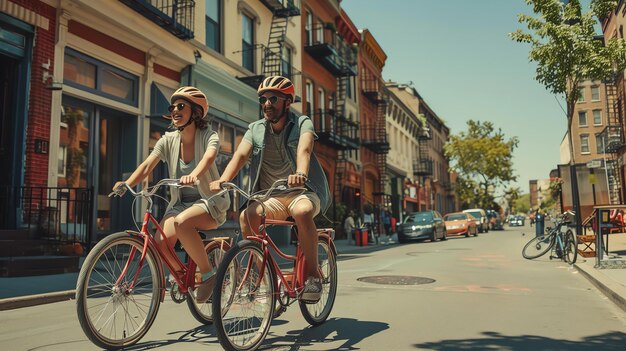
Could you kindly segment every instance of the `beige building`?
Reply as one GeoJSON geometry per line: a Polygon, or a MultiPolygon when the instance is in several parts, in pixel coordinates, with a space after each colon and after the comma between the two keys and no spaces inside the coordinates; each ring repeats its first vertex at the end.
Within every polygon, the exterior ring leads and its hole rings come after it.
{"type": "Polygon", "coordinates": [[[426,203],[425,194],[423,184],[429,174],[420,172],[419,167],[421,163],[419,139],[421,135],[427,134],[426,119],[418,112],[419,100],[418,95],[414,88],[410,86],[387,81],[386,86],[389,93],[389,103],[386,114],[387,132],[389,136],[390,150],[387,158],[388,172],[390,180],[386,191],[392,195],[392,199],[394,215],[419,211],[426,203]]]}

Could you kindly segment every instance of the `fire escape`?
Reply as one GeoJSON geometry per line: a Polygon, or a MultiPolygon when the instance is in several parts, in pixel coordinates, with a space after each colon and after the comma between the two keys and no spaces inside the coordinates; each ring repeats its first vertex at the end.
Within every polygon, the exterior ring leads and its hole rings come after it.
{"type": "Polygon", "coordinates": [[[386,115],[387,101],[386,94],[384,90],[384,83],[380,77],[374,77],[366,73],[361,76],[361,88],[366,98],[375,105],[375,117],[373,122],[362,128],[362,144],[376,154],[376,163],[379,174],[379,191],[374,193],[375,201],[378,204],[387,204],[391,201],[390,194],[385,193],[385,189],[388,182],[387,165],[387,155],[390,149],[386,131],[386,115]]]}
{"type": "Polygon", "coordinates": [[[357,75],[357,67],[356,54],[343,38],[337,34],[333,28],[320,25],[313,30],[321,30],[324,34],[324,40],[319,40],[314,43],[306,43],[304,50],[327,70],[336,77],[337,88],[334,94],[334,106],[327,110],[307,111],[313,118],[317,133],[319,137],[319,142],[326,144],[337,150],[336,166],[335,166],[333,195],[335,200],[341,203],[350,153],[354,150],[358,150],[360,146],[359,131],[358,123],[349,119],[346,112],[346,101],[350,87],[350,79],[357,75]]]}
{"type": "Polygon", "coordinates": [[[195,0],[119,0],[123,3],[177,37],[184,40],[192,39],[194,36],[193,27],[194,29],[194,18],[195,0]]]}
{"type": "Polygon", "coordinates": [[[263,47],[262,74],[250,76],[238,77],[238,79],[256,89],[265,77],[277,75],[281,75],[293,80],[293,76],[300,74],[292,67],[291,62],[284,59],[284,44],[288,27],[289,17],[300,16],[300,0],[259,0],[273,13],[269,37],[267,46],[263,47]]]}
{"type": "MultiPolygon", "coordinates": [[[[429,155],[429,142],[432,138],[430,131],[427,126],[423,126],[420,135],[418,136],[419,148],[418,157],[413,162],[413,171],[415,176],[419,177],[420,181],[420,190],[424,189],[425,179],[433,175],[433,162],[429,155]]],[[[426,204],[430,205],[430,199],[427,193],[422,193],[426,198],[426,204]]],[[[420,201],[419,205],[421,208],[424,199],[420,197],[420,201]]]]}
{"type": "Polygon", "coordinates": [[[619,204],[623,202],[622,193],[622,187],[623,181],[621,175],[620,166],[618,161],[624,145],[623,118],[622,102],[620,98],[624,94],[618,94],[618,85],[613,81],[604,81],[605,86],[607,109],[607,127],[599,134],[604,144],[604,151],[606,156],[605,166],[607,170],[609,198],[610,204],[619,204]]]}

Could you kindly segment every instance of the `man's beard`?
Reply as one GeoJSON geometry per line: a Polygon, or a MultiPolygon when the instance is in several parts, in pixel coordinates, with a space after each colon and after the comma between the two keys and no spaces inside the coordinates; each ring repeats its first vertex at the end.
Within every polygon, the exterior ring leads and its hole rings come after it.
{"type": "Polygon", "coordinates": [[[273,116],[272,118],[265,118],[272,124],[276,124],[280,122],[283,117],[287,115],[286,112],[286,108],[287,107],[283,106],[282,111],[278,116],[276,116],[276,112],[277,112],[275,108],[272,108],[272,112],[273,116]]]}

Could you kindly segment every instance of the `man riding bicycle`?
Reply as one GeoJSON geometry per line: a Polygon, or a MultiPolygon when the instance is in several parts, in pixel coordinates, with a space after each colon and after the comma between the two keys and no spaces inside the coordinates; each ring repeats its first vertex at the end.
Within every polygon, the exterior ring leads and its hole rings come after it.
{"type": "MultiPolygon", "coordinates": [[[[314,141],[317,137],[311,119],[307,116],[298,116],[290,111],[290,106],[295,100],[295,90],[293,84],[289,79],[279,76],[266,77],[258,89],[259,101],[263,111],[264,118],[252,123],[219,180],[211,183],[211,191],[220,190],[221,184],[232,180],[251,157],[249,192],[268,189],[277,179],[287,179],[290,187],[307,187],[307,192],[300,194],[284,195],[268,199],[264,204],[267,218],[281,220],[292,217],[295,221],[298,228],[301,247],[305,258],[305,284],[301,299],[310,303],[315,303],[321,298],[322,286],[318,270],[318,259],[317,255],[318,239],[314,218],[319,212],[324,213],[330,205],[331,200],[326,176],[313,152],[314,141]]],[[[255,202],[241,213],[240,220],[242,231],[245,237],[254,235],[261,222],[262,206],[255,202]]]]}

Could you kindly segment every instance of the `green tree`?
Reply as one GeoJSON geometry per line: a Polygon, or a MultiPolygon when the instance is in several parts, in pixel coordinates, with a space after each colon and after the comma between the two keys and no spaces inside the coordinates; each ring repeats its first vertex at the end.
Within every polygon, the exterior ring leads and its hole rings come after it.
{"type": "Polygon", "coordinates": [[[514,200],[514,205],[513,209],[510,213],[522,213],[527,214],[530,209],[530,194],[522,194],[515,202],[514,200]]]}
{"type": "Polygon", "coordinates": [[[507,140],[500,129],[496,130],[492,122],[484,122],[469,120],[467,124],[468,130],[455,135],[451,135],[449,140],[444,147],[444,153],[451,163],[451,169],[457,172],[461,181],[457,182],[457,193],[464,204],[487,209],[493,208],[494,194],[500,187],[518,179],[513,173],[512,153],[518,144],[517,136],[507,140]]]}
{"type": "Polygon", "coordinates": [[[518,187],[509,187],[504,193],[504,197],[507,203],[507,205],[509,213],[513,213],[513,208],[515,207],[515,203],[520,197],[521,189],[518,187]]]}
{"type": "Polygon", "coordinates": [[[524,32],[520,29],[510,34],[511,38],[518,42],[530,44],[529,60],[537,63],[536,75],[535,79],[542,84],[552,93],[565,98],[570,157],[570,165],[574,162],[574,154],[571,129],[575,104],[579,97],[579,83],[585,80],[603,80],[613,77],[616,72],[623,70],[626,65],[626,42],[622,39],[614,38],[604,42],[596,38],[594,14],[602,19],[611,10],[616,8],[617,0],[591,0],[591,10],[583,14],[580,0],[524,0],[528,5],[532,5],[536,17],[523,14],[518,15],[519,22],[526,24],[531,33],[524,32]]]}

